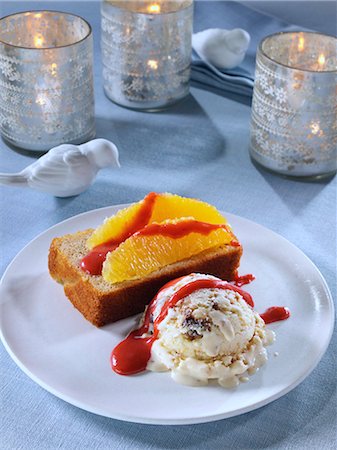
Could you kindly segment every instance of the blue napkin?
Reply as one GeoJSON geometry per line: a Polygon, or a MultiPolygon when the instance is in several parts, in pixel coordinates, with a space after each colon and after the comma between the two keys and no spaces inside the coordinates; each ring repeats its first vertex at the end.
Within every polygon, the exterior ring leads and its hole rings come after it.
{"type": "Polygon", "coordinates": [[[232,94],[252,98],[254,80],[256,51],[260,41],[266,36],[281,31],[292,31],[304,28],[294,26],[282,21],[251,9],[243,5],[236,2],[226,2],[212,1],[210,2],[195,2],[195,28],[194,32],[198,32],[208,28],[221,28],[225,29],[242,28],[250,34],[251,40],[249,47],[244,60],[239,66],[232,69],[219,69],[203,59],[193,50],[192,59],[191,84],[199,88],[213,91],[221,95],[232,94]]]}

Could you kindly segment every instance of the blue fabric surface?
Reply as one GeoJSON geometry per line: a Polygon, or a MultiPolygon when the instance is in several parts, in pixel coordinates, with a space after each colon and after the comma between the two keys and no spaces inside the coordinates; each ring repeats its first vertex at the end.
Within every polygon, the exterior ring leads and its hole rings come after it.
{"type": "MultiPolygon", "coordinates": [[[[211,202],[219,208],[253,220],[279,233],[303,250],[320,269],[335,297],[336,265],[336,178],[314,182],[302,182],[281,178],[254,167],[248,155],[250,107],[196,88],[185,101],[159,114],[137,113],[120,108],[107,100],[102,91],[99,43],[99,3],[29,3],[30,8],[60,9],[80,14],[90,21],[94,29],[95,49],[95,75],[97,136],[110,139],[119,146],[122,169],[118,170],[108,169],[101,171],[94,185],[80,196],[67,199],[57,199],[42,193],[5,187],[0,188],[1,274],[19,250],[39,233],[60,221],[79,213],[108,205],[136,201],[152,190],[173,192],[211,202]]],[[[120,422],[91,414],[74,407],[46,392],[25,375],[15,364],[1,345],[1,411],[0,448],[6,449],[176,449],[180,448],[193,449],[335,449],[336,426],[336,331],[328,350],[315,370],[295,389],[280,399],[260,409],[241,416],[213,423],[182,427],[174,426],[160,427],[120,422]]],[[[33,156],[12,151],[0,140],[0,172],[18,171],[33,161],[33,156]]],[[[249,28],[250,10],[242,10],[230,18],[228,4],[222,2],[217,4],[231,27],[249,28]]],[[[198,2],[196,6],[196,22],[199,29],[216,26],[216,19],[205,4],[198,2]]],[[[0,15],[27,9],[27,3],[1,2],[0,15]]],[[[276,31],[264,21],[265,30],[257,20],[256,26],[261,36],[276,31]]]]}

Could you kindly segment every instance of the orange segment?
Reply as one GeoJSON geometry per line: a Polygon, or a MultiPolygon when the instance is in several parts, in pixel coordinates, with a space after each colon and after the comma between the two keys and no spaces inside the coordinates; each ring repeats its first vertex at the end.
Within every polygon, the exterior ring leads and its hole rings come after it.
{"type": "Polygon", "coordinates": [[[226,220],[215,207],[205,202],[196,199],[183,197],[173,194],[166,193],[164,194],[159,194],[156,200],[151,218],[149,223],[156,222],[161,222],[168,219],[175,219],[185,217],[192,217],[197,220],[215,224],[222,224],[226,223],[226,220]]]}
{"type": "Polygon", "coordinates": [[[218,212],[216,208],[207,203],[196,199],[180,197],[180,196],[167,193],[160,194],[150,193],[141,201],[121,210],[115,215],[105,220],[103,224],[96,229],[88,240],[87,245],[91,249],[103,243],[110,241],[116,241],[121,242],[149,223],[156,222],[161,222],[168,219],[174,219],[184,217],[192,217],[198,220],[210,223],[221,224],[226,223],[226,219],[218,212]]]}
{"type": "Polygon", "coordinates": [[[159,224],[155,223],[149,225],[139,232],[133,235],[120,244],[118,248],[108,254],[103,266],[102,274],[105,280],[109,282],[114,283],[141,278],[167,265],[183,260],[199,253],[205,250],[222,245],[229,244],[233,239],[233,234],[225,228],[218,227],[188,218],[182,218],[173,221],[169,220],[159,224]],[[202,224],[201,232],[189,231],[199,229],[198,227],[191,227],[189,223],[202,224]],[[172,237],[174,228],[177,228],[176,238],[172,237]]]}
{"type": "Polygon", "coordinates": [[[126,208],[120,210],[113,216],[105,220],[91,235],[87,242],[89,249],[91,249],[101,244],[111,241],[121,242],[140,228],[144,227],[147,223],[152,213],[152,207],[156,199],[155,197],[146,203],[146,198],[137,203],[133,204],[126,208]],[[144,221],[138,220],[142,211],[146,213],[145,208],[150,210],[149,211],[148,217],[144,217],[144,221]],[[139,227],[137,226],[137,222],[141,222],[139,227]]]}

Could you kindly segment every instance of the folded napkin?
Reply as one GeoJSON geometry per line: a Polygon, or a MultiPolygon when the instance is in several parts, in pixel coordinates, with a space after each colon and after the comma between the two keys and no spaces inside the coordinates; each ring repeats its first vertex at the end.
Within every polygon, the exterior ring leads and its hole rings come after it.
{"type": "Polygon", "coordinates": [[[192,63],[191,82],[193,86],[204,89],[213,91],[221,95],[232,94],[243,96],[248,98],[252,97],[254,81],[256,51],[259,43],[264,37],[270,34],[281,31],[292,31],[300,28],[264,14],[253,10],[245,6],[235,2],[227,2],[212,1],[208,2],[195,2],[195,33],[208,28],[220,28],[230,30],[234,28],[241,28],[245,30],[250,34],[251,40],[245,57],[242,63],[238,66],[232,69],[219,69],[205,59],[205,56],[194,50],[192,56],[192,63]]]}
{"type": "Polygon", "coordinates": [[[253,76],[253,71],[248,71],[240,66],[232,69],[218,69],[207,61],[200,58],[199,54],[193,51],[192,60],[192,66],[191,81],[194,86],[206,89],[208,88],[212,88],[212,90],[227,91],[236,94],[251,97],[253,92],[254,79],[253,76]]]}

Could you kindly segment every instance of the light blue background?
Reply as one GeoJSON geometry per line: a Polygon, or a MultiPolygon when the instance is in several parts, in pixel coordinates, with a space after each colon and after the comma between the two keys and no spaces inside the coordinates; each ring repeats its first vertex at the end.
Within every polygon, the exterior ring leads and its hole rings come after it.
{"type": "MultiPolygon", "coordinates": [[[[186,101],[162,113],[150,114],[133,112],[117,107],[105,98],[102,91],[99,45],[99,3],[48,3],[48,8],[67,10],[84,16],[93,25],[95,41],[95,73],[97,136],[113,140],[119,146],[122,168],[118,171],[110,168],[100,172],[96,182],[86,193],[74,198],[58,199],[28,190],[1,187],[0,199],[1,213],[1,273],[19,250],[40,232],[62,220],[79,213],[99,207],[138,200],[151,190],[166,191],[201,198],[214,204],[219,208],[253,220],[279,233],[302,249],[320,269],[335,295],[336,201],[336,183],[334,178],[314,183],[284,179],[255,168],[248,155],[250,107],[246,103],[193,88],[186,101]]],[[[239,417],[203,425],[158,427],[125,423],[97,416],[78,409],[49,394],[28,378],[14,363],[1,346],[1,414],[0,447],[6,449],[177,449],[257,449],[266,448],[327,449],[334,448],[336,433],[336,333],[333,341],[319,365],[303,383],[284,397],[258,410],[239,417]]],[[[253,35],[257,16],[239,5],[218,2],[214,5],[196,4],[196,29],[210,27],[222,16],[224,25],[237,26],[241,19],[253,35]]],[[[33,157],[15,152],[0,141],[0,171],[16,172],[33,161],[33,157]]],[[[0,15],[28,8],[28,2],[1,2],[0,15]]],[[[29,8],[38,9],[46,5],[29,2],[29,8]]],[[[288,1],[283,8],[290,8],[288,1]]]]}

